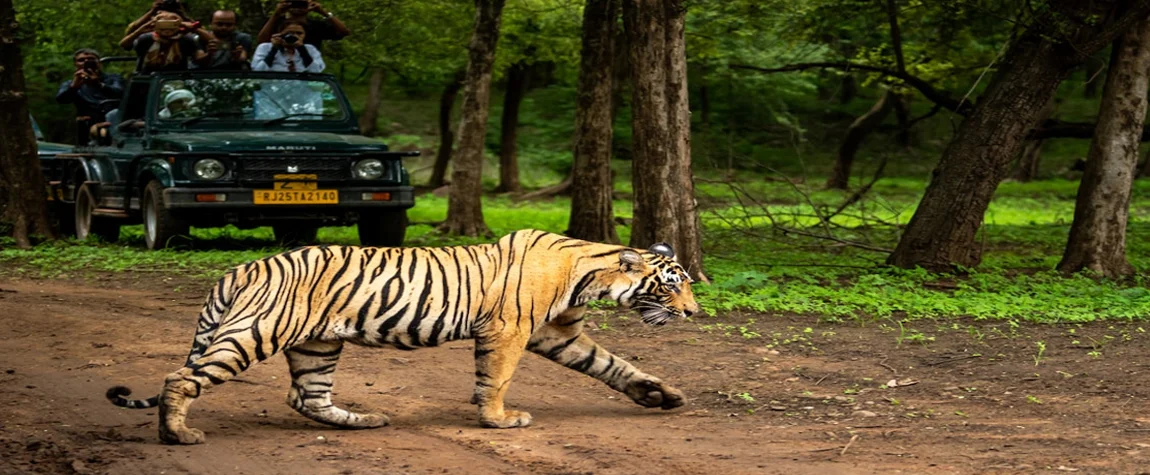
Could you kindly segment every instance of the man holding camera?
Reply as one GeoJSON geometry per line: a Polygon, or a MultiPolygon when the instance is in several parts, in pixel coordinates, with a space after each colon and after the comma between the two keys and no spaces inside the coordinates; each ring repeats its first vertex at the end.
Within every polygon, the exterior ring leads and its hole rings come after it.
{"type": "Polygon", "coordinates": [[[272,41],[273,34],[281,30],[286,23],[299,23],[303,26],[306,33],[305,44],[311,45],[320,50],[324,41],[342,39],[351,33],[345,24],[328,11],[318,1],[304,0],[284,0],[277,4],[275,11],[261,30],[257,36],[258,43],[268,43],[272,41]],[[324,17],[324,20],[312,20],[308,15],[313,12],[324,17]]]}
{"type": "Polygon", "coordinates": [[[250,69],[248,61],[251,56],[253,49],[252,38],[249,34],[236,31],[237,19],[236,12],[229,10],[218,10],[213,13],[210,24],[211,28],[210,33],[214,36],[214,40],[207,39],[201,36],[200,41],[203,48],[209,52],[210,60],[205,67],[211,69],[238,70],[250,69]]]}
{"type": "Polygon", "coordinates": [[[104,121],[106,112],[116,106],[112,104],[101,104],[106,101],[121,99],[123,92],[123,78],[115,74],[103,73],[99,58],[99,52],[85,48],[74,52],[73,59],[75,70],[72,80],[61,83],[56,96],[57,102],[61,104],[73,104],[76,109],[78,138],[86,138],[90,125],[104,121]]]}

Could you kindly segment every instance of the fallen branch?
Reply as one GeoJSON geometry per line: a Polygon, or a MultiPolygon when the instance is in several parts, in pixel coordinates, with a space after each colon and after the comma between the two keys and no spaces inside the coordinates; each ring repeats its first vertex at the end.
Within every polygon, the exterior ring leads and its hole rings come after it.
{"type": "Polygon", "coordinates": [[[814,62],[810,63],[800,63],[788,65],[777,68],[764,68],[750,65],[736,64],[728,65],[732,69],[749,70],[764,73],[773,73],[802,71],[810,69],[838,69],[846,71],[857,70],[877,73],[902,80],[918,91],[929,100],[951,111],[965,116],[973,110],[973,104],[966,102],[962,102],[937,89],[928,82],[914,75],[881,67],[849,62],[814,62]]]}
{"type": "Polygon", "coordinates": [[[844,456],[855,441],[859,438],[859,434],[854,434],[848,442],[844,447],[840,453],[840,456],[844,456]]]}

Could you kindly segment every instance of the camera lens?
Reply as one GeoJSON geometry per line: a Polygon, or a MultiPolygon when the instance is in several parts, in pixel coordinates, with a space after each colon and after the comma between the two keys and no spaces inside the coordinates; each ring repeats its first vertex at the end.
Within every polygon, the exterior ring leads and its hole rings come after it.
{"type": "Polygon", "coordinates": [[[288,33],[283,36],[283,39],[286,44],[295,44],[298,40],[298,36],[292,33],[288,33]]]}

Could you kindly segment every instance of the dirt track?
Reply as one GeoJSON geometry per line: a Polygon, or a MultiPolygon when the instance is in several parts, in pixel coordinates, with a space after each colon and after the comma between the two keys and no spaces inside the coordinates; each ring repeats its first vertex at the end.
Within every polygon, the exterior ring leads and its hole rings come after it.
{"type": "MultiPolygon", "coordinates": [[[[976,339],[965,330],[938,333],[935,343],[895,345],[895,334],[872,325],[817,325],[813,319],[757,316],[760,339],[703,331],[695,323],[679,322],[657,329],[612,317],[606,330],[588,329],[601,344],[687,392],[688,406],[671,412],[643,409],[591,379],[529,354],[524,360],[508,394],[509,407],[530,411],[536,420],[529,429],[480,430],[470,397],[473,371],[469,341],[415,352],[354,348],[346,349],[336,377],[336,401],[353,407],[381,409],[392,418],[390,427],[364,431],[334,430],[305,419],[286,406],[287,370],[281,357],[255,366],[232,382],[209,391],[192,408],[189,424],[208,433],[205,446],[175,447],[157,443],[155,411],[115,408],[102,397],[107,386],[126,383],[141,395],[152,394],[185,357],[204,288],[173,289],[144,275],[139,282],[107,280],[97,282],[0,280],[0,473],[320,473],[723,473],[1009,473],[1047,471],[1099,473],[1150,473],[1150,347],[1137,325],[1088,325],[1067,336],[1068,326],[1022,328],[1020,336],[976,339]],[[774,331],[807,336],[772,353],[764,347],[774,331]],[[1097,357],[1087,356],[1086,337],[1105,342],[1103,335],[1114,335],[1097,357]],[[879,388],[886,380],[917,380],[918,384],[890,389],[879,388]],[[1036,340],[1049,346],[1037,367],[1034,362],[1036,340]]],[[[747,316],[730,315],[702,322],[745,323],[747,316]]],[[[936,324],[923,322],[921,330],[934,335],[936,324]]],[[[987,335],[996,333],[989,325],[978,326],[987,335]]]]}

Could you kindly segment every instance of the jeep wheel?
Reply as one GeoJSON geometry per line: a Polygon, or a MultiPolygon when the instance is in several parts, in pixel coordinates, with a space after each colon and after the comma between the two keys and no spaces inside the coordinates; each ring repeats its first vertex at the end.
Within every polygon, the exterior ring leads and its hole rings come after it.
{"type": "Polygon", "coordinates": [[[175,243],[172,239],[181,236],[188,236],[190,229],[189,225],[173,216],[169,210],[164,206],[162,193],[163,188],[159,181],[151,180],[146,187],[141,201],[145,243],[148,249],[154,250],[163,249],[175,243]]]}
{"type": "Polygon", "coordinates": [[[300,223],[279,224],[273,225],[273,232],[276,240],[279,245],[292,248],[302,246],[311,245],[315,243],[319,226],[312,224],[300,223]]]}
{"type": "Polygon", "coordinates": [[[81,186],[77,193],[74,209],[74,225],[75,235],[78,240],[83,241],[95,236],[107,242],[114,242],[119,239],[120,223],[112,219],[93,215],[96,208],[96,201],[89,187],[85,184],[81,186]]]}
{"type": "Polygon", "coordinates": [[[403,245],[408,224],[406,210],[388,210],[384,211],[362,212],[357,226],[361,245],[379,247],[398,247],[403,245]]]}

